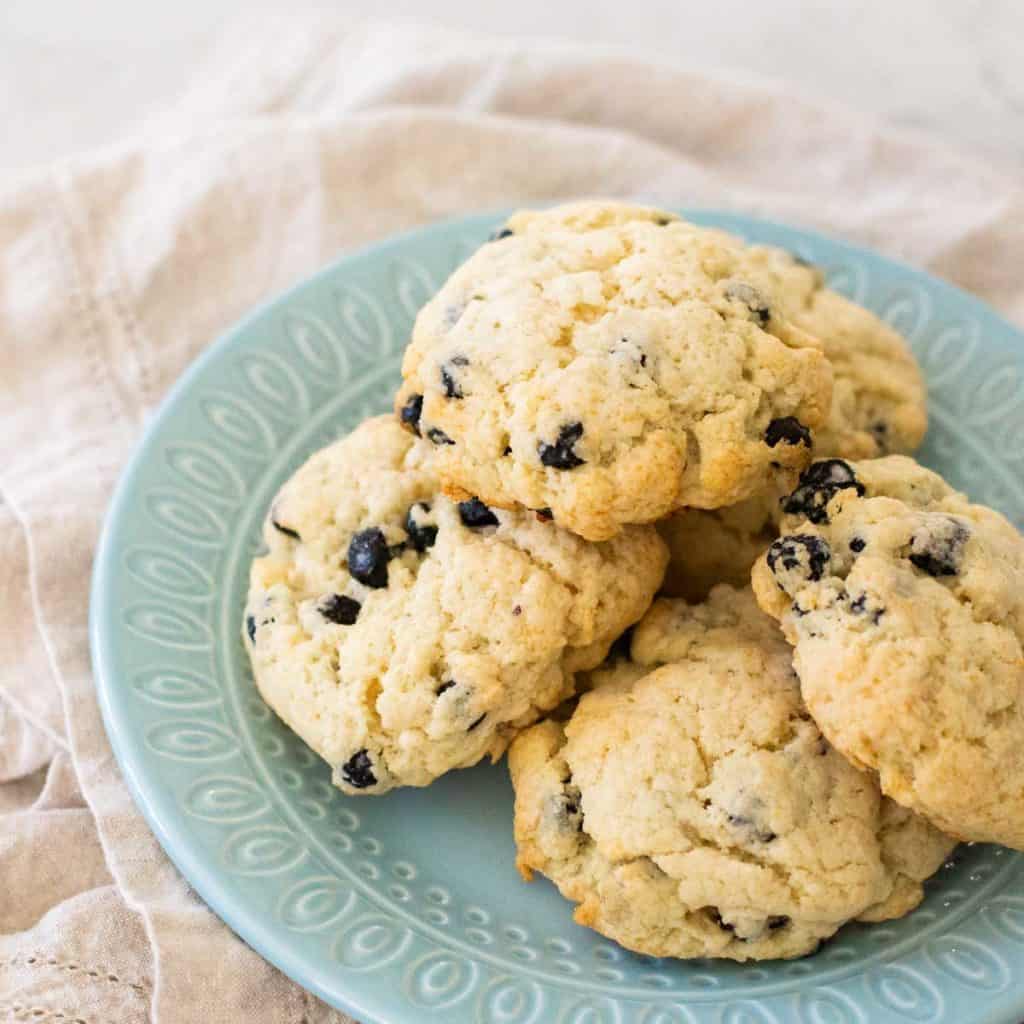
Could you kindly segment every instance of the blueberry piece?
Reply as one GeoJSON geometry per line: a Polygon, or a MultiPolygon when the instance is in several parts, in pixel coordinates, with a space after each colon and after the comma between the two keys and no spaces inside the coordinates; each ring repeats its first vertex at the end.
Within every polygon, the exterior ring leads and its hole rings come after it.
{"type": "Polygon", "coordinates": [[[373,772],[371,760],[365,748],[358,751],[347,761],[342,765],[341,772],[343,781],[357,789],[369,788],[377,783],[377,779],[373,772]]]}
{"type": "Polygon", "coordinates": [[[467,732],[470,732],[474,730],[483,722],[486,717],[486,713],[482,714],[470,724],[467,728],[467,732]]]}
{"type": "Polygon", "coordinates": [[[912,564],[932,577],[956,576],[959,572],[964,546],[969,536],[969,530],[960,522],[951,518],[941,518],[925,530],[915,533],[911,539],[909,558],[912,564]]]}
{"type": "Polygon", "coordinates": [[[769,830],[757,826],[753,820],[747,817],[739,815],[727,814],[727,819],[730,825],[740,829],[748,830],[755,839],[761,842],[768,843],[774,841],[777,837],[775,833],[769,830]]]}
{"type": "Polygon", "coordinates": [[[545,466],[562,470],[570,470],[586,462],[576,454],[573,449],[575,444],[582,436],[584,432],[583,425],[577,421],[562,426],[559,431],[557,439],[552,445],[542,441],[538,445],[538,452],[541,463],[545,466]]]}
{"type": "Polygon", "coordinates": [[[411,505],[406,514],[404,525],[411,546],[418,552],[423,552],[434,545],[438,531],[437,525],[424,519],[431,510],[430,504],[425,502],[418,502],[411,505]]]}
{"type": "Polygon", "coordinates": [[[495,230],[489,237],[487,241],[492,242],[499,241],[508,237],[511,237],[514,233],[509,227],[503,227],[495,230]]]}
{"type": "Polygon", "coordinates": [[[766,298],[754,287],[744,282],[732,282],[726,286],[724,295],[727,299],[744,304],[757,322],[763,327],[767,325],[771,318],[771,308],[766,298]]]}
{"type": "Polygon", "coordinates": [[[276,530],[286,536],[298,541],[301,541],[301,537],[299,533],[293,529],[282,524],[272,515],[271,518],[271,524],[276,530]]]}
{"type": "Polygon", "coordinates": [[[257,625],[254,616],[250,614],[246,618],[245,626],[247,634],[251,643],[255,643],[255,637],[257,625]]]}
{"type": "Polygon", "coordinates": [[[821,580],[831,561],[831,551],[826,541],[817,535],[800,534],[781,537],[772,543],[767,554],[767,564],[782,589],[791,595],[805,583],[821,580]]]}
{"type": "Polygon", "coordinates": [[[441,684],[441,685],[436,691],[436,695],[440,696],[447,691],[455,686],[456,682],[453,680],[447,680],[441,684]]]}
{"type": "Polygon", "coordinates": [[[582,800],[581,792],[572,782],[571,773],[563,782],[563,791],[554,799],[554,811],[558,827],[564,831],[581,832],[583,827],[582,800]]]}
{"type": "Polygon", "coordinates": [[[530,510],[534,512],[537,519],[542,522],[550,522],[554,518],[552,510],[548,507],[541,508],[530,510]]]}
{"type": "Polygon", "coordinates": [[[876,626],[885,612],[885,608],[869,605],[867,594],[862,594],[848,604],[850,612],[856,615],[864,615],[870,617],[872,624],[876,626]]]}
{"type": "Polygon", "coordinates": [[[512,454],[512,450],[511,446],[506,446],[502,452],[503,456],[507,456],[512,454]]]}
{"type": "Polygon", "coordinates": [[[791,920],[789,916],[783,915],[772,915],[767,918],[767,927],[771,932],[782,928],[789,924],[791,920]]]}
{"type": "Polygon", "coordinates": [[[467,357],[460,355],[456,355],[440,368],[440,378],[445,397],[451,399],[462,399],[464,394],[456,378],[454,368],[466,367],[469,362],[467,357]]]}
{"type": "Polygon", "coordinates": [[[373,527],[357,532],[352,538],[349,545],[347,558],[349,572],[357,580],[369,587],[377,589],[386,587],[388,582],[388,569],[387,564],[391,556],[385,537],[379,528],[373,527]]]}
{"type": "Polygon", "coordinates": [[[788,416],[775,419],[770,422],[765,433],[765,442],[769,447],[774,448],[781,442],[794,446],[802,443],[809,448],[813,445],[810,430],[802,424],[794,417],[788,416]]]}
{"type": "Polygon", "coordinates": [[[455,443],[445,432],[438,428],[429,428],[426,435],[430,442],[437,446],[444,445],[454,445],[455,443]]]}
{"type": "Polygon", "coordinates": [[[458,510],[461,522],[468,528],[480,528],[499,525],[499,521],[493,511],[476,496],[466,501],[458,502],[458,510]]]}
{"type": "Polygon", "coordinates": [[[423,399],[423,394],[412,394],[401,408],[399,415],[401,424],[417,436],[421,436],[420,427],[420,421],[422,413],[423,399]]]}
{"type": "Polygon", "coordinates": [[[852,489],[859,497],[865,493],[865,487],[857,480],[851,465],[840,459],[826,459],[814,463],[801,474],[798,486],[783,502],[783,512],[793,515],[801,515],[813,523],[818,524],[828,522],[827,506],[835,494],[844,489],[852,489]]]}
{"type": "Polygon", "coordinates": [[[849,543],[849,548],[851,552],[858,553],[862,552],[866,546],[866,541],[860,537],[853,537],[849,543]]]}
{"type": "Polygon", "coordinates": [[[317,607],[323,617],[331,622],[341,625],[351,625],[355,623],[361,609],[361,603],[346,595],[330,594],[321,599],[317,607]]]}

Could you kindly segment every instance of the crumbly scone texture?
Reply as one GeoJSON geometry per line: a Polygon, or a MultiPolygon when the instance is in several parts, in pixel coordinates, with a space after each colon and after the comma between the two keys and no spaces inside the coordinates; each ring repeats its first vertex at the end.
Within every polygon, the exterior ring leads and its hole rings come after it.
{"type": "Polygon", "coordinates": [[[779,502],[784,495],[779,487],[771,487],[739,503],[716,510],[682,509],[660,521],[656,527],[669,548],[670,558],[662,588],[662,594],[695,602],[703,600],[715,584],[725,583],[740,587],[748,585],[752,566],[777,536],[781,513],[779,502]]]}
{"type": "Polygon", "coordinates": [[[263,534],[269,552],[253,562],[243,632],[259,690],[271,708],[334,768],[334,782],[347,793],[379,794],[401,785],[423,786],[446,771],[500,756],[515,733],[570,694],[573,672],[597,666],[616,637],[645,612],[660,582],[667,556],[654,527],[632,527],[605,544],[590,544],[530,513],[492,510],[477,501],[459,506],[441,495],[428,448],[387,416],[366,421],[349,436],[315,454],[285,485],[273,503],[263,534]]]}
{"type": "Polygon", "coordinates": [[[477,495],[491,506],[548,509],[558,523],[592,541],[610,538],[625,524],[652,522],[679,507],[713,508],[738,502],[808,464],[814,430],[829,416],[832,372],[818,341],[788,320],[776,298],[747,279],[752,264],[742,243],[722,232],[697,227],[655,209],[596,200],[514,215],[498,238],[480,247],[420,312],[403,363],[403,382],[395,407],[404,424],[435,444],[441,482],[455,496],[477,495]]]}
{"type": "Polygon", "coordinates": [[[927,428],[927,392],[922,373],[905,338],[870,311],[824,286],[822,272],[778,248],[754,245],[747,250],[748,277],[755,286],[775,295],[789,320],[821,341],[834,373],[833,399],[828,419],[814,434],[814,456],[837,456],[849,459],[864,459],[893,454],[912,454],[920,446],[927,428]]]}
{"type": "Polygon", "coordinates": [[[802,704],[789,649],[774,622],[758,610],[751,592],[720,585],[701,606],[660,598],[633,633],[631,662],[645,673],[637,680],[623,663],[591,674],[591,686],[567,724],[546,721],[523,733],[511,746],[509,761],[516,793],[515,824],[519,868],[526,878],[540,870],[577,906],[575,918],[633,950],[654,956],[719,957],[741,960],[796,957],[808,953],[846,921],[861,916],[879,920],[907,912],[922,898],[921,881],[937,869],[954,843],[904,810],[886,806],[872,777],[853,768],[824,739],[802,704]]]}
{"type": "Polygon", "coordinates": [[[795,652],[795,662],[808,708],[832,743],[856,765],[877,772],[883,792],[957,838],[1024,846],[1024,539],[1004,517],[952,490],[940,477],[902,456],[864,462],[825,461],[811,465],[788,503],[783,533],[754,568],[753,583],[760,606],[779,620],[795,652]]]}
{"type": "MultiPolygon", "coordinates": [[[[761,289],[775,294],[791,321],[820,339],[833,370],[833,399],[827,422],[814,432],[814,456],[850,459],[869,459],[890,454],[912,454],[920,446],[927,428],[927,394],[921,371],[905,338],[874,314],[824,286],[821,272],[775,247],[753,246],[748,249],[749,278],[761,289]]],[[[699,601],[717,581],[741,585],[748,581],[753,564],[778,534],[782,487],[768,488],[737,505],[715,510],[681,509],[659,523],[659,531],[669,545],[671,556],[662,592],[699,601]]]]}

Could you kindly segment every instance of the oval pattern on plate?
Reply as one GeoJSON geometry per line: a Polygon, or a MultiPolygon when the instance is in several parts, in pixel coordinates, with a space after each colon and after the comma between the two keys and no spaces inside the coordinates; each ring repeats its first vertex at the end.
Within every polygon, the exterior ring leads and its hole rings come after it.
{"type": "Polygon", "coordinates": [[[227,868],[242,875],[268,875],[283,874],[305,858],[306,850],[297,837],[288,829],[281,826],[264,824],[252,827],[233,833],[223,848],[223,862],[227,868]]]}
{"type": "Polygon", "coordinates": [[[170,446],[166,451],[165,457],[171,469],[185,485],[201,493],[204,498],[233,506],[239,504],[245,496],[246,488],[240,473],[221,453],[207,445],[192,443],[182,443],[170,446]]]}
{"type": "Polygon", "coordinates": [[[870,991],[882,1006],[892,1010],[908,1020],[927,1022],[942,1020],[945,1014],[945,1002],[937,987],[920,972],[909,967],[897,964],[884,966],[869,982],[870,991]]]}
{"type": "Polygon", "coordinates": [[[151,548],[136,548],[127,553],[124,560],[125,569],[145,586],[159,594],[167,594],[190,601],[209,600],[212,596],[213,581],[209,574],[194,562],[179,555],[151,548]]]}
{"type": "Polygon", "coordinates": [[[196,818],[224,825],[233,825],[261,816],[270,808],[270,801],[258,784],[246,776],[215,775],[202,778],[192,785],[183,800],[183,805],[190,814],[196,818]]]}
{"type": "Polygon", "coordinates": [[[194,720],[166,720],[152,727],[146,734],[146,740],[149,747],[155,754],[182,761],[198,763],[225,759],[238,753],[238,746],[234,735],[223,727],[210,722],[194,720]]]}
{"type": "MultiPolygon", "coordinates": [[[[430,1016],[452,1024],[800,1024],[851,1020],[897,1024],[941,1017],[961,1023],[1024,1020],[1024,999],[1013,975],[1024,947],[1024,857],[992,847],[961,847],[954,865],[932,883],[924,907],[905,920],[843,930],[814,957],[786,964],[677,963],[634,956],[572,923],[571,909],[545,881],[525,887],[515,872],[507,775],[501,766],[454,773],[427,790],[394,793],[381,800],[349,798],[329,787],[329,770],[274,717],[254,689],[240,636],[248,562],[260,546],[260,523],[280,484],[314,449],[348,432],[365,416],[389,410],[415,308],[463,253],[482,243],[497,218],[436,227],[342,262],[255,315],[208,351],[156,416],[116,496],[97,565],[92,610],[98,692],[118,756],[146,814],[182,864],[197,866],[193,884],[246,940],[334,1005],[357,1007],[364,1024],[416,1024],[430,1016]]],[[[1024,526],[1024,339],[981,307],[933,280],[817,236],[726,215],[704,220],[800,254],[827,270],[835,286],[908,328],[928,378],[933,414],[924,459],[1024,526]]]]}
{"type": "Polygon", "coordinates": [[[212,678],[179,668],[151,668],[137,673],[133,680],[133,689],[147,701],[170,708],[194,710],[209,708],[221,703],[222,698],[216,683],[212,678]]]}
{"type": "Polygon", "coordinates": [[[298,931],[318,931],[331,927],[348,914],[355,904],[355,895],[350,887],[341,883],[334,876],[315,876],[303,880],[286,892],[281,902],[279,913],[282,920],[288,927],[298,931]]]}

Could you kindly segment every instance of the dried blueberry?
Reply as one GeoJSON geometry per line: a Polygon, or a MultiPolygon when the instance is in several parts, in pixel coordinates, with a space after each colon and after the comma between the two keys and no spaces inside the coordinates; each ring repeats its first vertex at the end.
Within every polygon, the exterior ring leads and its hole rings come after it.
{"type": "Polygon", "coordinates": [[[470,724],[467,728],[467,732],[470,732],[474,730],[483,722],[486,717],[486,713],[482,714],[470,724]]]}
{"type": "Polygon", "coordinates": [[[582,798],[580,790],[572,782],[571,773],[568,778],[563,781],[563,791],[554,799],[554,812],[559,828],[566,831],[581,832],[583,827],[582,798]]]}
{"type": "Polygon", "coordinates": [[[347,558],[349,572],[357,580],[369,587],[377,589],[386,587],[388,582],[388,562],[392,554],[382,531],[378,528],[374,527],[357,532],[352,538],[349,545],[347,558]]]}
{"type": "Polygon", "coordinates": [[[543,522],[550,522],[554,518],[552,510],[548,507],[542,507],[544,508],[532,509],[538,521],[543,522]]]}
{"type": "Polygon", "coordinates": [[[725,297],[730,300],[739,302],[745,305],[754,318],[762,327],[767,325],[771,318],[771,308],[766,298],[754,287],[744,282],[732,282],[725,287],[725,297]]]}
{"type": "Polygon", "coordinates": [[[729,824],[737,828],[749,831],[753,838],[760,842],[768,843],[774,841],[778,836],[772,831],[756,825],[754,821],[750,818],[740,815],[727,814],[727,819],[729,824]]]}
{"type": "Polygon", "coordinates": [[[257,626],[254,615],[247,615],[245,623],[246,632],[251,643],[255,643],[255,635],[257,626]]]}
{"type": "Polygon", "coordinates": [[[459,383],[456,378],[456,368],[466,367],[469,362],[467,357],[460,355],[456,355],[440,368],[440,378],[445,397],[451,399],[462,399],[464,394],[459,383]]]}
{"type": "Polygon", "coordinates": [[[852,489],[859,497],[865,493],[865,488],[857,479],[851,466],[841,459],[826,459],[814,463],[800,475],[798,487],[783,502],[783,512],[793,515],[802,515],[811,522],[817,524],[828,522],[827,506],[835,494],[844,489],[852,489]]]}
{"type": "Polygon", "coordinates": [[[500,523],[493,511],[476,496],[466,501],[458,502],[458,510],[461,522],[468,528],[481,528],[489,526],[496,526],[500,523]]]}
{"type": "Polygon", "coordinates": [[[964,546],[969,536],[969,531],[960,521],[950,518],[941,517],[927,529],[914,534],[911,539],[909,558],[912,564],[932,577],[953,576],[959,574],[964,546]]]}
{"type": "Polygon", "coordinates": [[[489,237],[487,241],[492,242],[499,241],[505,238],[512,236],[514,233],[509,227],[503,227],[495,230],[489,237]]]}
{"type": "Polygon", "coordinates": [[[866,541],[860,537],[853,537],[849,543],[849,548],[852,553],[861,553],[866,547],[866,541]]]}
{"type": "Polygon", "coordinates": [[[813,445],[810,430],[792,416],[774,419],[770,422],[765,433],[765,442],[769,447],[774,448],[781,442],[793,446],[803,444],[809,448],[813,445]]]}
{"type": "Polygon", "coordinates": [[[789,916],[783,915],[773,915],[768,917],[766,922],[768,930],[772,931],[780,929],[789,924],[791,920],[789,916]]]}
{"type": "Polygon", "coordinates": [[[821,579],[831,562],[831,551],[826,541],[819,536],[807,534],[782,536],[773,542],[767,553],[767,564],[782,589],[791,594],[803,584],[821,579]]]}
{"type": "Polygon", "coordinates": [[[871,619],[872,624],[877,625],[881,618],[885,612],[885,608],[870,604],[866,593],[863,593],[850,602],[848,607],[851,613],[858,615],[864,615],[871,619]]]}
{"type": "Polygon", "coordinates": [[[586,462],[573,451],[576,442],[582,437],[584,430],[582,423],[577,421],[563,425],[559,431],[557,439],[553,444],[542,442],[538,443],[538,452],[541,463],[545,466],[562,470],[570,470],[586,462]]]}
{"type": "Polygon", "coordinates": [[[284,525],[280,522],[272,514],[271,519],[271,524],[276,530],[286,536],[298,541],[301,541],[301,537],[299,533],[293,529],[284,525]]]}
{"type": "Polygon", "coordinates": [[[408,536],[409,544],[418,552],[423,552],[435,544],[438,531],[438,526],[426,519],[431,510],[430,504],[425,502],[415,502],[408,510],[405,518],[404,527],[408,536]]]}
{"type": "Polygon", "coordinates": [[[377,783],[377,779],[373,772],[371,760],[365,748],[358,751],[347,761],[341,766],[341,774],[343,781],[354,788],[361,789],[369,788],[377,783]]]}
{"type": "Polygon", "coordinates": [[[323,617],[331,622],[341,625],[351,625],[355,623],[361,609],[361,603],[346,595],[330,594],[321,599],[317,607],[323,617]]]}
{"type": "Polygon", "coordinates": [[[440,696],[447,691],[455,686],[456,682],[453,680],[447,680],[441,684],[441,685],[436,691],[436,695],[440,696]]]}
{"type": "Polygon", "coordinates": [[[453,445],[456,443],[446,433],[439,428],[429,428],[426,435],[430,442],[437,446],[444,445],[453,445]]]}
{"type": "Polygon", "coordinates": [[[412,394],[400,410],[400,420],[403,426],[412,431],[416,436],[420,436],[420,421],[422,413],[423,399],[423,394],[412,394]]]}

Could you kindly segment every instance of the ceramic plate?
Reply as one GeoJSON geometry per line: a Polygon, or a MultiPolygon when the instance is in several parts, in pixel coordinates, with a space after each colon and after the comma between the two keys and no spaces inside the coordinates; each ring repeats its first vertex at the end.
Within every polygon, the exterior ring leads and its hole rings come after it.
{"type": "MultiPolygon", "coordinates": [[[[208,349],[170,393],[126,470],[109,513],[95,568],[91,627],[96,676],[110,739],[135,798],[170,857],[205,900],[248,943],[299,983],[367,1024],[410,1024],[428,1019],[457,1024],[898,1024],[939,1020],[967,1024],[1010,1024],[1024,1016],[1024,857],[993,846],[963,847],[930,884],[918,911],[892,924],[848,927],[811,958],[785,963],[674,962],[633,955],[572,922],[570,907],[544,879],[525,885],[513,869],[512,794],[503,764],[452,773],[429,788],[354,800],[331,788],[328,768],[269,712],[254,689],[239,629],[250,559],[259,547],[260,524],[272,495],[309,454],[389,406],[413,317],[450,271],[483,241],[498,219],[493,215],[436,225],[349,256],[262,308],[208,349]]],[[[863,250],[810,233],[734,215],[688,211],[692,219],[787,248],[823,267],[832,286],[872,308],[910,338],[928,376],[932,424],[921,458],[969,494],[1024,524],[1024,338],[982,304],[942,282],[863,250]]]]}

